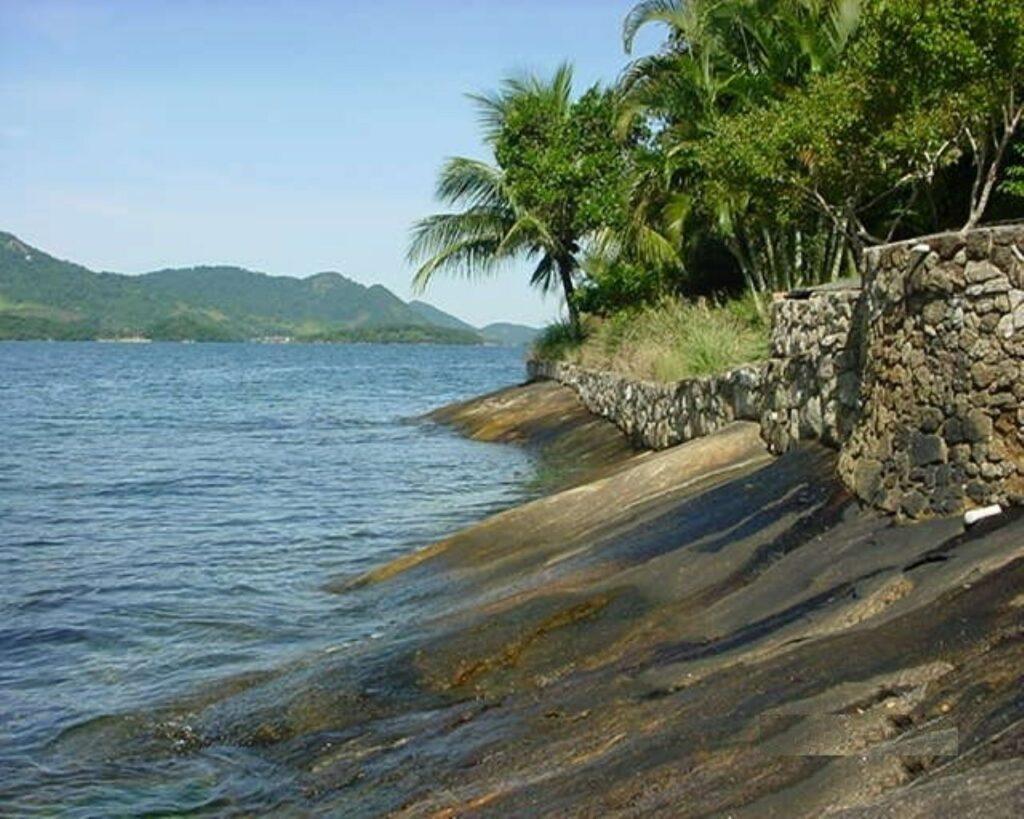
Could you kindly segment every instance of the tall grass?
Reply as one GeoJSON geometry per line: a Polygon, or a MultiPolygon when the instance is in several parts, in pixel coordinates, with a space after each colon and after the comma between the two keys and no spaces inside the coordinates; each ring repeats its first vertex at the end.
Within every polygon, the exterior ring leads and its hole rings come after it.
{"type": "Polygon", "coordinates": [[[534,356],[543,360],[554,361],[564,360],[583,343],[585,337],[583,333],[568,322],[563,321],[554,323],[545,327],[534,341],[532,351],[534,356]]]}
{"type": "Polygon", "coordinates": [[[540,358],[572,362],[588,368],[615,371],[637,379],[669,382],[691,377],[712,375],[764,358],[767,352],[767,330],[751,300],[747,298],[722,304],[714,304],[666,299],[652,306],[620,312],[606,318],[588,317],[581,335],[566,325],[554,325],[545,332],[535,347],[535,354],[540,358]]]}

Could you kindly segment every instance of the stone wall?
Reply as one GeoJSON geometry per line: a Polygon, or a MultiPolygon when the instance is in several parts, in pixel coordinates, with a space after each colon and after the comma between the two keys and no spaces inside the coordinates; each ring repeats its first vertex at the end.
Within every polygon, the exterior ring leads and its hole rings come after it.
{"type": "Polygon", "coordinates": [[[739,368],[718,377],[691,379],[669,384],[635,381],[614,373],[590,370],[571,364],[559,362],[528,361],[529,378],[555,380],[575,390],[588,410],[615,423],[638,446],[653,449],[663,449],[713,432],[736,420],[759,420],[762,409],[761,397],[765,365],[755,365],[739,368]]]}
{"type": "Polygon", "coordinates": [[[779,455],[800,439],[815,439],[836,448],[848,437],[857,405],[859,382],[859,360],[850,332],[860,294],[860,287],[847,284],[788,294],[773,302],[769,360],[764,378],[761,421],[763,437],[771,450],[779,455]]]}
{"type": "Polygon", "coordinates": [[[862,411],[841,454],[840,471],[847,485],[866,502],[907,517],[954,513],[977,504],[1024,502],[1024,227],[1014,226],[932,237],[875,249],[869,253],[865,282],[860,400],[862,411]]]}
{"type": "Polygon", "coordinates": [[[848,335],[860,287],[823,288],[779,297],[773,304],[769,361],[744,366],[719,376],[688,379],[669,384],[635,381],[614,373],[590,370],[569,363],[536,361],[527,363],[531,379],[552,379],[573,388],[590,411],[615,423],[637,445],[658,450],[709,434],[736,420],[760,421],[765,439],[772,450],[780,454],[799,439],[817,439],[837,448],[849,428],[849,407],[857,395],[854,355],[848,350],[848,335]]]}
{"type": "Polygon", "coordinates": [[[566,363],[530,362],[530,377],[555,379],[575,389],[591,411],[614,422],[638,445],[660,449],[709,433],[734,420],[758,420],[771,451],[782,453],[800,439],[815,439],[840,450],[840,473],[847,486],[866,503],[907,518],[956,513],[975,505],[1024,503],[1024,225],[929,237],[874,249],[868,253],[864,288],[833,286],[782,296],[773,303],[769,360],[716,377],[661,384],[635,382],[614,374],[589,371],[566,363]]]}

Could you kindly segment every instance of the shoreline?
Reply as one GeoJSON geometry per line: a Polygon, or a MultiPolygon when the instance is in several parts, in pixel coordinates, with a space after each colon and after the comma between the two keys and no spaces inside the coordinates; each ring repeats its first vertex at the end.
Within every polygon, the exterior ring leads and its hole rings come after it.
{"type": "Polygon", "coordinates": [[[810,442],[773,457],[761,443],[756,424],[737,423],[707,437],[657,452],[636,452],[610,423],[587,414],[569,388],[534,382],[430,413],[474,438],[530,447],[573,465],[545,496],[492,516],[425,548],[372,570],[338,592],[424,600],[423,616],[396,634],[353,651],[222,687],[147,719],[129,716],[73,739],[76,751],[115,744],[126,759],[236,747],[294,773],[300,792],[279,793],[280,803],[316,813],[379,816],[621,815],[738,816],[1013,815],[1024,783],[1024,706],[1018,692],[1024,658],[1024,515],[1018,509],[965,531],[960,517],[903,526],[859,506],[835,476],[836,453],[810,442]]]}
{"type": "Polygon", "coordinates": [[[288,346],[338,345],[353,346],[387,346],[391,345],[402,346],[457,347],[515,349],[521,349],[516,345],[505,345],[488,342],[463,342],[420,340],[387,340],[379,341],[357,340],[310,340],[294,339],[287,341],[273,341],[257,339],[154,339],[143,337],[130,338],[0,338],[0,343],[23,343],[114,344],[134,345],[145,344],[199,344],[232,345],[288,346]]]}

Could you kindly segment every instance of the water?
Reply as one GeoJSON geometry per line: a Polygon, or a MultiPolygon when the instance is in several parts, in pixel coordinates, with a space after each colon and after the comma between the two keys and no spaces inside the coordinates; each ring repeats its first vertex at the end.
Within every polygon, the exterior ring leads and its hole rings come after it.
{"type": "Polygon", "coordinates": [[[522,380],[522,351],[496,348],[353,345],[314,346],[10,343],[0,348],[0,813],[109,813],[207,808],[234,768],[259,781],[259,760],[251,757],[172,760],[155,770],[55,761],[51,751],[57,739],[109,715],[144,711],[218,681],[380,638],[415,615],[415,601],[331,594],[324,585],[333,578],[355,575],[529,496],[533,465],[528,454],[514,447],[473,443],[437,426],[412,420],[432,408],[522,380]],[[204,790],[204,776],[217,784],[204,790]]]}

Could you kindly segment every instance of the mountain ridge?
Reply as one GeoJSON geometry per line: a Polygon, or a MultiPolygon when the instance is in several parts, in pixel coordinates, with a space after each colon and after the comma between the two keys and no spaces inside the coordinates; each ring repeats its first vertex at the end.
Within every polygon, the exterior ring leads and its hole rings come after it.
{"type": "Polygon", "coordinates": [[[474,344],[498,342],[467,323],[425,302],[406,303],[382,284],[362,285],[336,271],[321,271],[302,278],[270,274],[231,265],[205,265],[162,269],[135,275],[95,271],[74,262],[60,259],[32,246],[10,233],[0,231],[0,339],[88,339],[144,337],[160,340],[235,341],[273,337],[301,341],[393,341],[474,344]]]}

